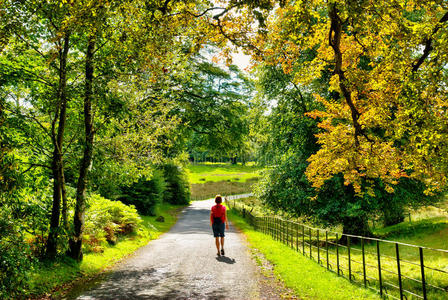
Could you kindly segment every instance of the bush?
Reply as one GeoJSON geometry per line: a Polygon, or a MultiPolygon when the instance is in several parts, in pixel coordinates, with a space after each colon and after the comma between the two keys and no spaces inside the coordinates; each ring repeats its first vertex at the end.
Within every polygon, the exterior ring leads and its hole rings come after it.
{"type": "Polygon", "coordinates": [[[173,164],[166,164],[161,167],[165,178],[166,186],[166,190],[164,196],[164,201],[173,204],[188,204],[190,201],[190,190],[188,178],[186,172],[179,167],[173,164]]]}
{"type": "Polygon", "coordinates": [[[142,221],[134,206],[128,206],[119,201],[112,201],[104,198],[98,195],[94,195],[89,198],[90,207],[86,211],[85,221],[84,242],[86,252],[101,252],[106,242],[113,244],[115,244],[118,236],[131,234],[137,232],[137,230],[142,221]]]}
{"type": "Polygon", "coordinates": [[[26,293],[29,271],[33,269],[34,261],[29,247],[20,233],[22,230],[19,223],[12,218],[11,214],[7,208],[3,207],[0,213],[0,295],[0,299],[9,299],[19,297],[26,293]]]}
{"type": "Polygon", "coordinates": [[[156,170],[153,174],[151,179],[149,180],[142,178],[137,182],[131,185],[126,187],[122,187],[122,196],[118,199],[126,204],[134,205],[141,214],[146,215],[155,215],[155,206],[163,200],[163,196],[165,189],[165,183],[162,171],[156,170]]]}

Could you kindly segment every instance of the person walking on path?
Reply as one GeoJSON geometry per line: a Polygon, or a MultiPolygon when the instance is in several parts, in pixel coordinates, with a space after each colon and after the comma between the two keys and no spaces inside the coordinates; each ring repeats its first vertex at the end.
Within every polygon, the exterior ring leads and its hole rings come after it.
{"type": "Polygon", "coordinates": [[[218,256],[225,255],[224,248],[224,239],[225,235],[224,230],[229,228],[227,217],[226,207],[222,205],[222,198],[219,194],[215,198],[215,205],[211,208],[210,219],[210,224],[213,230],[213,234],[215,238],[216,247],[218,256]],[[220,248],[221,245],[221,250],[220,248]]]}

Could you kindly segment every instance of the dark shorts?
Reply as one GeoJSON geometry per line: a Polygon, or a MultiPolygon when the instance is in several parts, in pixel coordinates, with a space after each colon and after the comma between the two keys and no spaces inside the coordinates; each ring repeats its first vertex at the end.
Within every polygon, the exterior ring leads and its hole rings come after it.
{"type": "Polygon", "coordinates": [[[225,236],[224,232],[225,228],[225,223],[223,222],[219,224],[213,223],[212,225],[213,233],[214,237],[223,237],[225,236]]]}

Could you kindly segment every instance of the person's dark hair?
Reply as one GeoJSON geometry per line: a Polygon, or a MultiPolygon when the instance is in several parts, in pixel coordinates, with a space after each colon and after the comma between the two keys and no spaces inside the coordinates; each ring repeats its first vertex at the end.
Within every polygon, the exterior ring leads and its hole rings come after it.
{"type": "Polygon", "coordinates": [[[221,195],[216,195],[215,198],[215,203],[219,204],[222,203],[222,199],[221,195]]]}

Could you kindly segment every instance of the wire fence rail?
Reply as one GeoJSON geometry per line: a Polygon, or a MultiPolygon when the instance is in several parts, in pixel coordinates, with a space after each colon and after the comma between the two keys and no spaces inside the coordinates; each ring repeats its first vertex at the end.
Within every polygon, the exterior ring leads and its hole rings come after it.
{"type": "Polygon", "coordinates": [[[237,198],[227,197],[227,201],[229,206],[244,217],[256,230],[268,235],[321,264],[321,265],[352,282],[357,283],[375,291],[385,298],[400,299],[448,299],[448,250],[431,248],[387,240],[340,233],[287,220],[274,216],[255,216],[250,208],[240,204],[233,200],[244,197],[237,198]]]}

